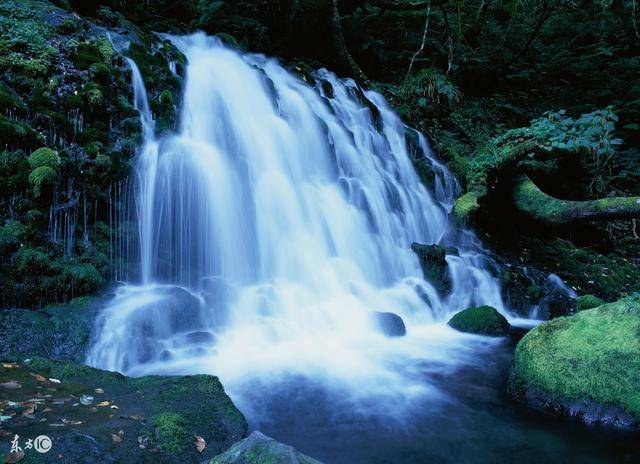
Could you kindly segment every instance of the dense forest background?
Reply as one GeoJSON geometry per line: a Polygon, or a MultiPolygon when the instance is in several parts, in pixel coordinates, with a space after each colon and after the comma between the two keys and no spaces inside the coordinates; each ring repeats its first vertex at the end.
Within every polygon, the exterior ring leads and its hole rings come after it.
{"type": "MultiPolygon", "coordinates": [[[[556,273],[577,291],[612,300],[640,289],[640,238],[636,220],[640,215],[640,52],[640,7],[635,0],[568,1],[490,0],[244,0],[238,1],[92,0],[5,0],[0,3],[0,293],[2,306],[39,307],[101,290],[112,281],[131,277],[135,227],[131,205],[131,165],[141,136],[138,118],[132,104],[129,73],[117,43],[124,37],[132,44],[124,53],[139,63],[161,132],[175,127],[184,58],[153,32],[183,33],[202,29],[243,50],[274,55],[309,81],[315,68],[326,67],[383,93],[408,124],[427,134],[435,151],[458,176],[464,193],[454,209],[458,220],[473,225],[502,264],[501,279],[511,306],[525,308],[540,300],[545,282],[531,270],[556,273]]],[[[430,183],[430,173],[420,159],[413,160],[425,183],[430,183]]]]}

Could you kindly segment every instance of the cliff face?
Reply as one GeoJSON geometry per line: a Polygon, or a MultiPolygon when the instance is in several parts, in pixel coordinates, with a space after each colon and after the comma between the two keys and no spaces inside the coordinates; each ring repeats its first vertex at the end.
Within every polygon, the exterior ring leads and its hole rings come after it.
{"type": "Polygon", "coordinates": [[[158,120],[158,131],[173,127],[180,79],[169,71],[168,60],[180,60],[179,53],[172,47],[138,28],[118,14],[104,8],[89,21],[44,0],[4,1],[0,8],[0,131],[0,306],[36,307],[97,291],[112,279],[125,277],[126,262],[135,252],[127,238],[133,226],[129,200],[131,163],[140,140],[139,117],[133,106],[129,72],[123,56],[128,55],[138,63],[150,92],[152,106],[158,120]]]}

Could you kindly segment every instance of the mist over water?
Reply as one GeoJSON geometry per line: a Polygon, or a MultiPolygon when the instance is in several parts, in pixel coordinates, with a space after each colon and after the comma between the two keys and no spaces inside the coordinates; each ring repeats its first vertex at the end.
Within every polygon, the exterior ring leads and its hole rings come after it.
{"type": "Polygon", "coordinates": [[[457,227],[450,214],[459,187],[450,172],[434,158],[423,136],[407,128],[378,93],[360,90],[352,80],[342,80],[326,70],[318,71],[313,86],[288,71],[276,61],[260,55],[244,55],[203,34],[170,38],[188,59],[179,131],[157,139],[143,82],[134,62],[130,60],[136,105],[141,117],[145,140],[136,164],[141,280],[122,286],[97,323],[97,335],[86,361],[91,365],[132,375],[202,373],[217,374],[240,408],[255,409],[245,391],[301,378],[343,392],[343,399],[359,405],[363,412],[388,414],[425,397],[447,402],[445,395],[427,380],[429,375],[448,372],[501,342],[453,331],[444,324],[451,314],[472,305],[489,304],[510,316],[501,299],[499,286],[473,232],[457,227]],[[423,278],[419,262],[410,246],[412,242],[456,247],[459,253],[446,255],[453,291],[443,297],[423,278]],[[372,314],[377,311],[401,315],[408,331],[405,337],[389,338],[378,331],[372,314]],[[427,190],[420,182],[410,159],[415,152],[429,161],[435,174],[433,190],[427,190]]]}

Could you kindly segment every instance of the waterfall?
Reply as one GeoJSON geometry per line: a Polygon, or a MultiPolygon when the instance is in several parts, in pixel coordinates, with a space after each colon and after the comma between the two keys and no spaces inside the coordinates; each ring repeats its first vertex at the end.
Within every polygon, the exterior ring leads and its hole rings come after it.
{"type": "Polygon", "coordinates": [[[314,87],[263,55],[241,54],[223,45],[218,39],[197,35],[170,38],[188,59],[179,131],[157,139],[142,77],[131,59],[136,108],[140,113],[145,140],[136,164],[141,280],[122,287],[97,322],[96,336],[87,360],[88,364],[137,376],[149,373],[215,373],[232,389],[248,379],[269,379],[288,374],[326,380],[362,392],[429,389],[416,367],[428,361],[444,366],[463,355],[469,340],[487,339],[454,332],[444,324],[451,314],[473,304],[490,304],[508,315],[480,244],[472,232],[457,226],[450,212],[459,188],[451,173],[434,158],[423,135],[417,134],[417,149],[430,163],[436,176],[432,192],[422,185],[411,163],[406,127],[378,93],[362,90],[351,80],[342,80],[326,70],[318,71],[314,87]],[[458,252],[446,255],[453,288],[448,296],[439,295],[433,285],[423,279],[419,261],[409,246],[414,242],[455,247],[458,252]],[[397,313],[408,327],[405,337],[387,338],[375,328],[374,311],[397,313]]]}

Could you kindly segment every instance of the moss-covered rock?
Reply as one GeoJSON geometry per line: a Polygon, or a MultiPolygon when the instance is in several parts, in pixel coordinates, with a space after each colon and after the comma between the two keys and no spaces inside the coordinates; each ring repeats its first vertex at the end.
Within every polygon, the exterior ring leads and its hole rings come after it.
{"type": "Polygon", "coordinates": [[[247,438],[235,444],[227,451],[217,456],[211,460],[209,464],[321,464],[320,462],[297,451],[292,447],[278,442],[256,430],[247,438]]]}
{"type": "MultiPolygon", "coordinates": [[[[9,400],[14,405],[5,408],[2,414],[12,417],[3,422],[3,429],[9,433],[31,438],[45,433],[52,439],[52,452],[43,456],[43,462],[64,462],[85,463],[104,462],[133,463],[146,462],[163,463],[198,462],[210,459],[247,435],[247,423],[225,392],[217,378],[209,375],[183,376],[150,376],[134,378],[73,363],[52,361],[44,358],[35,358],[27,363],[3,363],[0,367],[0,383],[13,381],[20,385],[18,389],[0,388],[0,404],[7,405],[9,400]],[[207,445],[202,454],[197,451],[193,442],[193,434],[202,437],[207,445]],[[35,410],[29,414],[23,414],[24,410],[31,407],[35,410]]],[[[10,448],[10,440],[0,442],[0,454],[6,455],[10,448]]]]}
{"type": "Polygon", "coordinates": [[[563,415],[572,416],[589,423],[601,423],[616,427],[639,428],[640,421],[640,294],[595,308],[582,311],[572,316],[555,319],[539,326],[527,334],[517,345],[509,385],[510,392],[515,399],[563,415]]]}
{"type": "Polygon", "coordinates": [[[453,210],[457,220],[463,222],[468,222],[479,208],[478,197],[476,193],[472,192],[467,192],[456,200],[453,210]]]}
{"type": "Polygon", "coordinates": [[[590,309],[598,307],[606,303],[603,300],[593,295],[588,294],[586,295],[581,295],[577,300],[577,310],[581,311],[582,310],[590,309]]]}
{"type": "Polygon", "coordinates": [[[0,359],[18,361],[31,357],[38,356],[62,360],[80,362],[84,360],[87,347],[95,319],[103,306],[103,300],[98,298],[79,297],[66,304],[50,305],[39,311],[18,309],[0,311],[0,335],[3,341],[0,345],[0,359]]]}
{"type": "Polygon", "coordinates": [[[449,320],[448,325],[457,330],[468,333],[491,336],[504,336],[508,334],[510,326],[505,317],[494,308],[486,306],[474,307],[468,308],[456,314],[449,320]]]}

